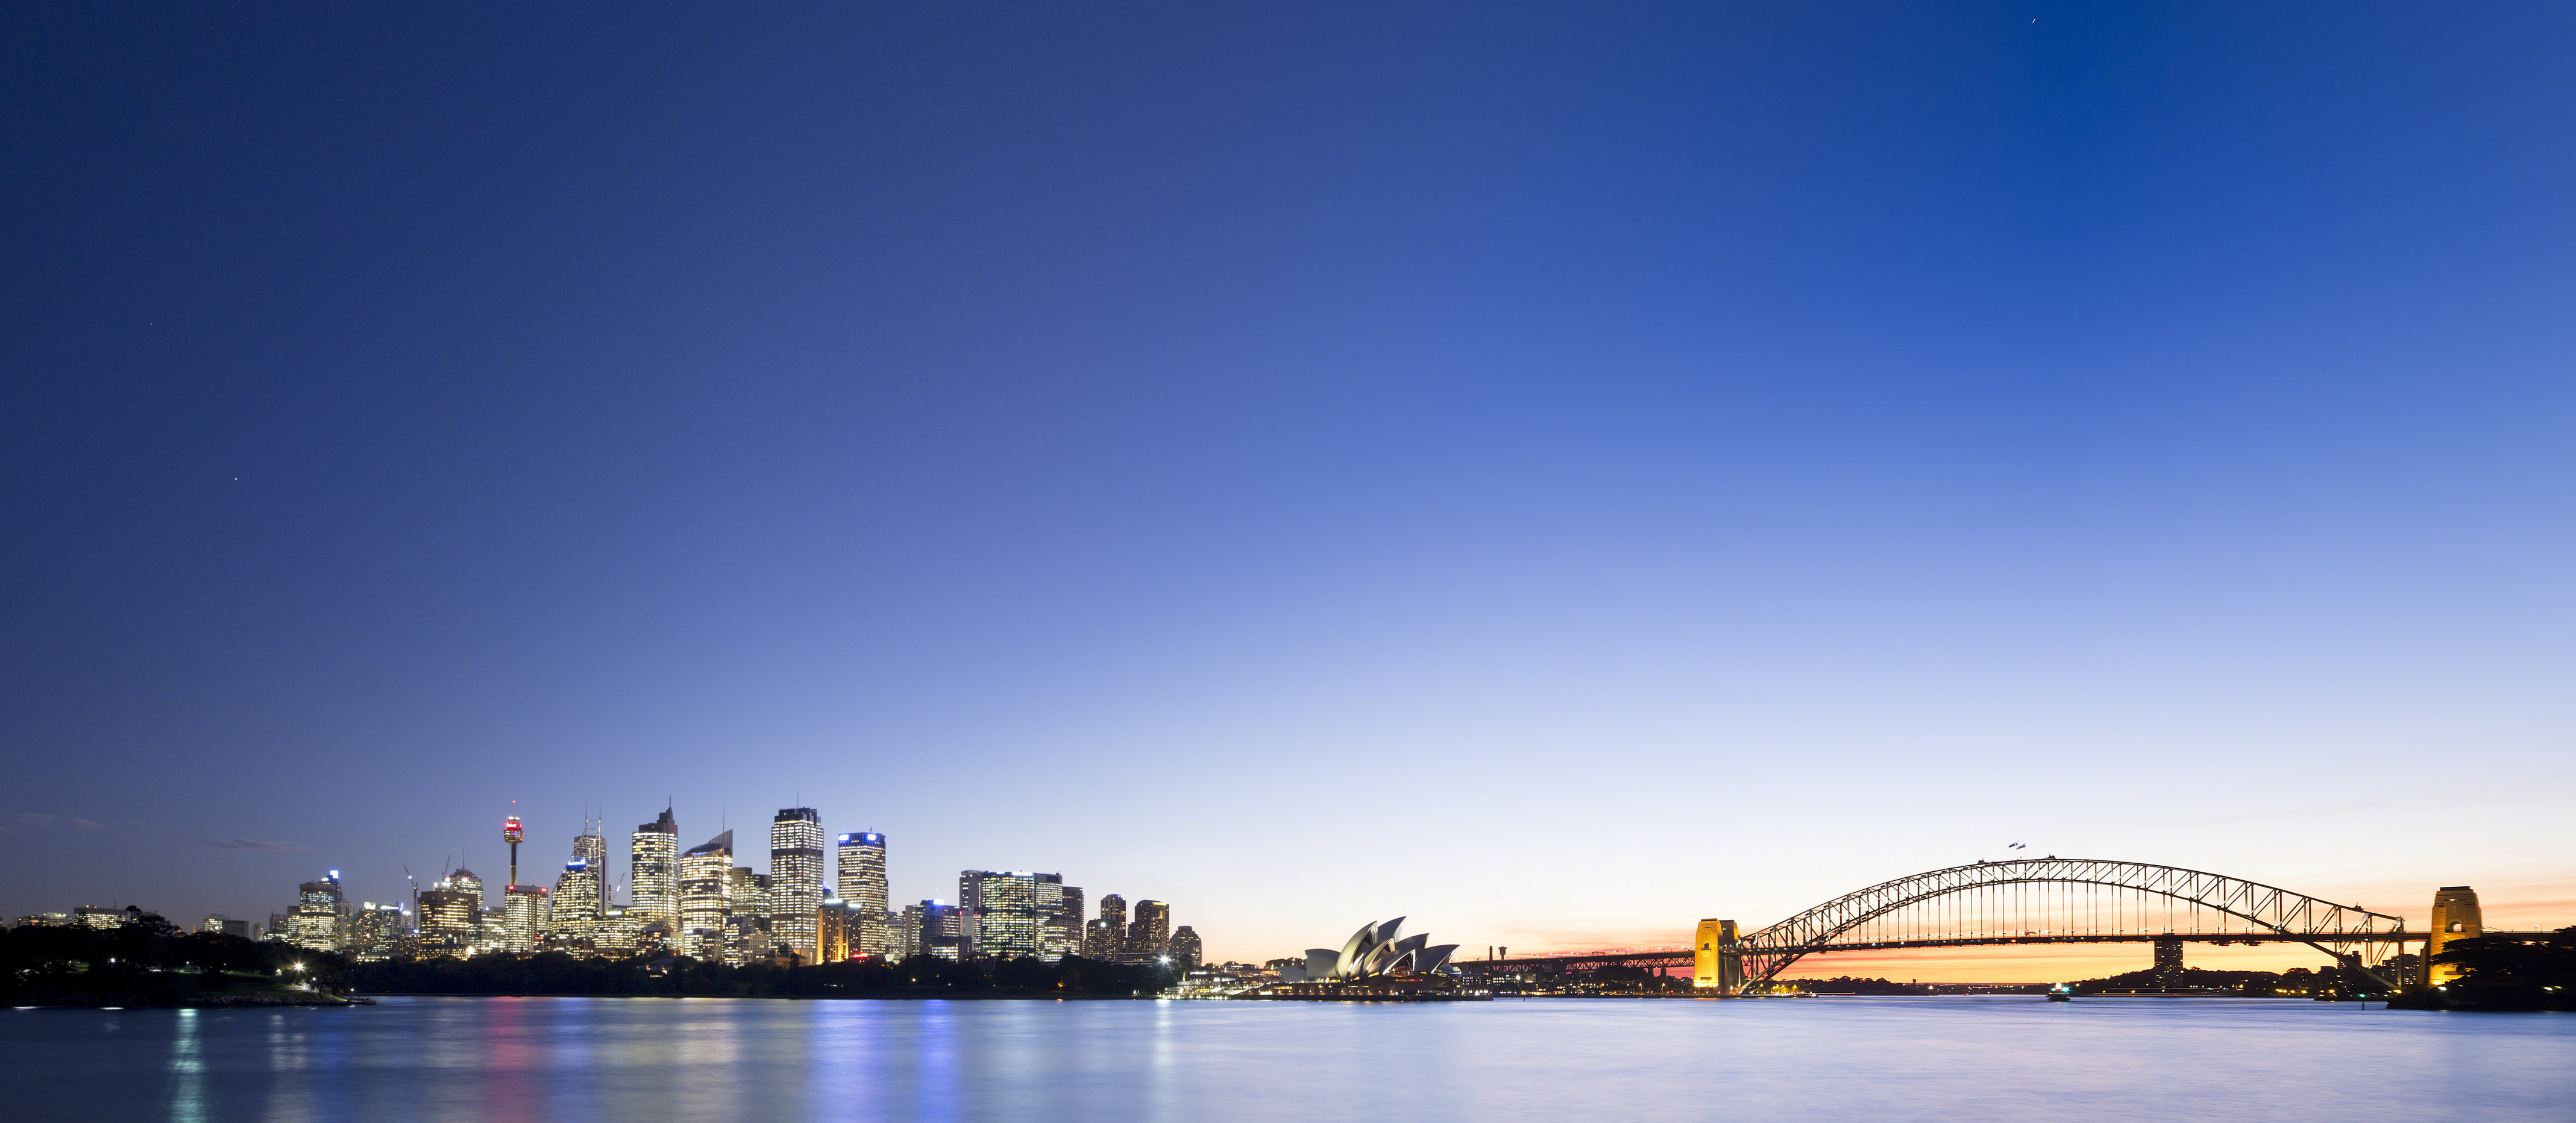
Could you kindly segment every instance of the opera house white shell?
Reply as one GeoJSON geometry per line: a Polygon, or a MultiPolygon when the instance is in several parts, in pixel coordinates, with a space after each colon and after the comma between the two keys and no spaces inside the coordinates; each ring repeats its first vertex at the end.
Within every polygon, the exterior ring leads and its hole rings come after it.
{"type": "Polygon", "coordinates": [[[1448,963],[1458,944],[1427,946],[1428,935],[1399,936],[1404,917],[1382,923],[1365,924],[1338,950],[1322,948],[1306,949],[1303,967],[1292,966],[1282,971],[1284,982],[1362,979],[1399,974],[1455,973],[1448,963]]]}

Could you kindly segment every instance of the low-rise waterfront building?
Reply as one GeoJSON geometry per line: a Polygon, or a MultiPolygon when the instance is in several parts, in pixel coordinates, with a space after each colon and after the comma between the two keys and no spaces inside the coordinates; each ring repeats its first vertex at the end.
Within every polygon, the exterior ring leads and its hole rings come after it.
{"type": "Polygon", "coordinates": [[[114,929],[126,923],[128,919],[127,913],[121,909],[98,906],[77,906],[71,914],[72,923],[77,926],[100,930],[114,929]]]}

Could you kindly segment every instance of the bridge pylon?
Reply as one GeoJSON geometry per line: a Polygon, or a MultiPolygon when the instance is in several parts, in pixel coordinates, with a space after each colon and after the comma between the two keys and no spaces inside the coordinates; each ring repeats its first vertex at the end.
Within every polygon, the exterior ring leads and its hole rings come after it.
{"type": "Polygon", "coordinates": [[[1696,989],[1715,990],[1720,996],[1731,997],[1741,993],[1743,978],[1741,958],[1737,948],[1738,926],[1735,920],[1702,919],[1697,926],[1693,952],[1694,971],[1693,984],[1696,989]]]}

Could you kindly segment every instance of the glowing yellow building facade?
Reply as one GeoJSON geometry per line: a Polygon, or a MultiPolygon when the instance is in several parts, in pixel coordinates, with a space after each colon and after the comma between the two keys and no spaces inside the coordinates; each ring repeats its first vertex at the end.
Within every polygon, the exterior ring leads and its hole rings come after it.
{"type": "Polygon", "coordinates": [[[864,911],[839,898],[829,898],[818,906],[816,920],[817,943],[815,961],[819,963],[843,962],[868,953],[865,938],[864,911]]]}
{"type": "Polygon", "coordinates": [[[1713,989],[1723,994],[1734,994],[1740,990],[1742,983],[1740,961],[1735,950],[1738,931],[1734,920],[1702,919],[1698,925],[1694,940],[1694,988],[1713,989]]]}
{"type": "Polygon", "coordinates": [[[2431,962],[2453,941],[2476,938],[2484,933],[2477,893],[2469,886],[2439,887],[2432,908],[2426,952],[2426,981],[2434,986],[2454,981],[2463,973],[2457,967],[2431,962]]]}

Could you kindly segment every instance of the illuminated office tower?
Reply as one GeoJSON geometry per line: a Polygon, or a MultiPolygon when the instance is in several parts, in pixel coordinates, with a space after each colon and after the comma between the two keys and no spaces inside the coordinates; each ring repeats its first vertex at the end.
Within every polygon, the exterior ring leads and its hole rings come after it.
{"type": "MultiPolygon", "coordinates": [[[[596,903],[591,913],[595,916],[603,916],[611,903],[610,892],[610,873],[605,840],[598,820],[586,820],[584,833],[574,838],[572,858],[585,862],[596,875],[596,903]]],[[[565,906],[558,891],[555,904],[559,911],[565,906]]]]}
{"type": "MultiPolygon", "coordinates": [[[[767,930],[768,916],[736,912],[727,918],[725,963],[736,966],[769,960],[776,956],[778,949],[767,930]]],[[[799,962],[810,964],[811,958],[797,952],[799,962]]]]}
{"type": "Polygon", "coordinates": [[[1108,920],[1094,918],[1086,924],[1079,954],[1085,958],[1108,962],[1116,962],[1123,939],[1123,930],[1108,920]]]}
{"type": "Polygon", "coordinates": [[[1170,941],[1170,956],[1175,966],[1184,970],[1196,968],[1200,965],[1203,953],[1200,938],[1191,926],[1184,925],[1173,930],[1170,941]]]}
{"type": "MultiPolygon", "coordinates": [[[[728,926],[733,935],[733,962],[768,958],[779,941],[770,935],[773,876],[757,873],[747,866],[735,866],[732,871],[731,899],[728,926]]],[[[810,962],[810,953],[798,952],[810,962]]]]}
{"type": "Polygon", "coordinates": [[[967,870],[960,876],[961,914],[968,925],[966,951],[970,956],[1008,958],[1041,957],[1045,954],[1044,935],[1053,911],[1060,900],[1061,876],[1035,873],[967,870]],[[1041,877],[1054,877],[1053,884],[1041,884],[1041,877]]]}
{"type": "Polygon", "coordinates": [[[2457,979],[2464,973],[2454,965],[2430,962],[2452,942],[2479,937],[2483,932],[2482,917],[2477,894],[2470,886],[2439,887],[2432,908],[2426,955],[2426,981],[2432,985],[2444,985],[2457,979]]]}
{"type": "Polygon", "coordinates": [[[405,936],[409,918],[401,904],[364,902],[348,918],[349,931],[343,942],[343,952],[361,960],[382,960],[390,957],[397,941],[405,936]]]}
{"type": "Polygon", "coordinates": [[[207,916],[197,931],[202,934],[210,933],[247,938],[251,937],[252,921],[234,920],[219,914],[207,916]]]}
{"type": "Polygon", "coordinates": [[[503,933],[503,950],[519,954],[537,951],[550,921],[550,893],[544,886],[512,885],[505,890],[503,933]]]}
{"type": "Polygon", "coordinates": [[[973,958],[978,940],[977,921],[982,897],[980,880],[988,871],[969,870],[961,872],[959,880],[959,900],[957,904],[962,916],[960,958],[973,958]]]}
{"type": "Polygon", "coordinates": [[[640,950],[642,920],[626,908],[611,905],[594,926],[591,935],[591,949],[598,954],[612,958],[622,958],[634,955],[640,950]]]}
{"type": "Polygon", "coordinates": [[[1123,961],[1127,926],[1127,910],[1124,898],[1117,894],[1105,894],[1100,900],[1098,917],[1086,931],[1083,954],[1087,958],[1112,962],[1123,961]]]}
{"type": "Polygon", "coordinates": [[[486,903],[485,886],[482,880],[469,869],[460,867],[450,872],[438,884],[445,888],[465,895],[471,902],[474,913],[479,916],[486,903]]]}
{"type": "Polygon", "coordinates": [[[920,902],[917,924],[918,953],[959,961],[970,956],[971,922],[964,906],[944,904],[934,899],[920,902]]]}
{"type": "Polygon", "coordinates": [[[2178,937],[2169,936],[2153,940],[2153,978],[2158,988],[2180,988],[2184,982],[2184,958],[2183,941],[2178,937]]]}
{"type": "Polygon", "coordinates": [[[1079,954],[1082,943],[1084,894],[1082,888],[1062,885],[1060,874],[1040,874],[1037,888],[1041,918],[1040,957],[1052,963],[1067,955],[1079,954]]]}
{"type": "Polygon", "coordinates": [[[862,953],[900,959],[904,954],[902,938],[884,919],[890,911],[885,837],[876,831],[838,834],[836,887],[839,897],[861,915],[863,935],[859,942],[862,953]]]}
{"type": "Polygon", "coordinates": [[[732,833],[729,829],[680,857],[678,876],[680,918],[678,928],[686,951],[710,962],[723,960],[728,915],[730,911],[733,862],[732,833]]]}
{"type": "Polygon", "coordinates": [[[667,807],[656,822],[640,825],[632,836],[630,856],[630,906],[644,924],[660,923],[675,933],[679,927],[678,855],[676,822],[671,810],[667,807]]]}
{"type": "Polygon", "coordinates": [[[923,917],[925,906],[931,902],[924,902],[920,904],[907,905],[900,911],[895,925],[899,947],[896,954],[899,959],[925,954],[923,939],[923,917]]]}
{"type": "Polygon", "coordinates": [[[339,871],[332,870],[324,880],[300,883],[298,902],[292,914],[292,933],[287,942],[315,951],[335,951],[340,947],[344,937],[342,919],[345,902],[341,889],[339,871]]]}
{"type": "Polygon", "coordinates": [[[843,962],[868,953],[858,941],[863,928],[862,920],[863,912],[838,897],[824,899],[817,909],[815,962],[819,964],[843,962]]]}
{"type": "Polygon", "coordinates": [[[473,954],[487,954],[507,951],[507,890],[505,889],[504,905],[482,910],[472,939],[468,945],[473,954]]]}
{"type": "Polygon", "coordinates": [[[1136,902],[1134,919],[1130,926],[1126,943],[1126,952],[1129,962],[1151,963],[1168,954],[1170,937],[1168,905],[1160,901],[1143,900],[1136,902]]]}
{"type": "Polygon", "coordinates": [[[1067,886],[1063,890],[1063,906],[1058,918],[1065,954],[1078,954],[1083,946],[1085,918],[1085,891],[1080,887],[1067,886]]]}
{"type": "Polygon", "coordinates": [[[418,929],[424,943],[442,954],[460,954],[468,948],[474,936],[481,907],[481,882],[468,870],[459,869],[438,880],[418,895],[418,929]]]}
{"type": "Polygon", "coordinates": [[[592,866],[589,860],[577,857],[566,863],[551,898],[552,919],[547,931],[574,947],[584,945],[593,937],[593,930],[604,914],[599,902],[599,886],[604,880],[599,869],[592,866]]]}
{"type": "Polygon", "coordinates": [[[825,837],[815,808],[783,808],[774,817],[770,840],[769,897],[765,912],[771,942],[788,946],[810,961],[816,957],[816,912],[825,896],[825,837]]]}

